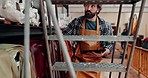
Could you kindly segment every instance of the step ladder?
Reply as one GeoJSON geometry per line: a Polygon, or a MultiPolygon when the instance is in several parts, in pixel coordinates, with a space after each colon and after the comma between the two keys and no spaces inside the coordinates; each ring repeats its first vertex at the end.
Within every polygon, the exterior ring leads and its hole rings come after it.
{"type": "MultiPolygon", "coordinates": [[[[75,73],[75,71],[96,71],[115,72],[125,72],[125,78],[127,78],[127,76],[129,69],[133,54],[134,50],[134,48],[136,41],[137,35],[139,28],[141,20],[144,7],[145,3],[146,0],[92,0],[71,0],[45,0],[45,1],[47,5],[47,10],[50,15],[47,16],[50,17],[51,15],[54,24],[57,35],[51,35],[51,33],[48,37],[47,30],[45,22],[43,6],[43,0],[40,0],[41,2],[42,19],[44,31],[44,34],[46,43],[47,51],[49,56],[48,59],[50,68],[50,72],[51,78],[55,78],[54,77],[53,69],[55,71],[69,71],[70,73],[71,78],[76,78],[75,73]],[[136,34],[133,36],[129,36],[131,34],[128,34],[128,36],[93,36],[63,36],[60,30],[59,26],[57,22],[57,20],[52,7],[52,3],[55,4],[88,4],[92,3],[97,4],[95,3],[104,4],[120,4],[120,10],[118,18],[118,22],[117,23],[118,27],[116,28],[119,28],[120,15],[122,6],[124,4],[129,4],[133,5],[132,8],[130,20],[129,27],[129,33],[131,32],[132,26],[132,20],[135,8],[135,4],[140,1],[142,1],[141,6],[139,14],[138,22],[136,30],[136,34]],[[127,43],[124,51],[124,56],[121,61],[122,62],[118,64],[113,62],[114,51],[112,54],[112,59],[111,63],[87,63],[79,62],[81,63],[71,62],[66,46],[64,42],[64,40],[81,41],[85,40],[96,41],[132,41],[132,49],[130,54],[130,58],[129,58],[127,66],[124,66],[123,64],[123,60],[124,62],[127,47],[127,43]],[[59,40],[62,50],[63,54],[66,59],[66,62],[57,62],[52,66],[51,62],[50,51],[51,48],[49,44],[48,45],[48,40],[59,40]]],[[[120,74],[122,73],[119,73],[119,74],[118,78],[120,78],[120,74]]],[[[27,25],[27,21],[25,24],[27,25]]],[[[26,75],[29,73],[25,73],[26,75]]],[[[28,7],[30,6],[25,6],[28,7]]],[[[109,77],[111,77],[110,75],[109,77]]],[[[29,2],[28,3],[29,5],[29,2]]],[[[27,29],[27,26],[26,27],[27,29]]],[[[111,73],[110,74],[111,76],[111,73]]]]}

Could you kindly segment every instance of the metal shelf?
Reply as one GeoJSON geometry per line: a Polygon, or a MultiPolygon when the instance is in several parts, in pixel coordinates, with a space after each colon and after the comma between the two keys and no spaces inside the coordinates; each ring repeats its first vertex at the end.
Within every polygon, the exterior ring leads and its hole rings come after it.
{"type": "MultiPolygon", "coordinates": [[[[78,63],[79,62],[74,62],[72,63],[75,70],[76,71],[97,71],[112,72],[126,72],[126,68],[121,64],[113,63],[108,64],[110,63],[86,63],[82,62],[78,63]]],[[[67,64],[64,62],[56,62],[53,66],[53,70],[60,71],[68,71],[67,64]]]]}
{"type": "MultiPolygon", "coordinates": [[[[10,37],[17,36],[23,36],[24,34],[24,26],[22,25],[12,25],[4,24],[0,24],[0,38],[10,37]]],[[[30,27],[30,35],[42,35],[43,33],[43,29],[40,27],[30,27]]]]}
{"type": "MultiPolygon", "coordinates": [[[[73,35],[64,35],[63,38],[64,36],[64,40],[78,41],[133,41],[134,40],[133,36],[94,36],[96,35],[91,36],[87,36],[73,35]]],[[[49,38],[47,39],[52,40],[58,40],[57,36],[55,35],[51,35],[47,37],[49,38]]]]}
{"type": "Polygon", "coordinates": [[[51,0],[53,4],[91,4],[89,3],[93,4],[97,4],[95,3],[102,4],[132,4],[137,2],[141,0],[51,0]]]}

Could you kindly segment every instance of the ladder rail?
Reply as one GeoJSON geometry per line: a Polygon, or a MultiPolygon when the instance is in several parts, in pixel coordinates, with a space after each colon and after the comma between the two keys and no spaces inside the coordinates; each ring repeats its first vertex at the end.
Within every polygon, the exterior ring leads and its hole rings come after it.
{"type": "MultiPolygon", "coordinates": [[[[133,19],[132,19],[134,15],[136,5],[135,2],[132,6],[132,8],[131,15],[129,16],[131,16],[130,19],[128,30],[128,37],[130,35],[131,31],[131,30],[133,27],[132,28],[133,24],[132,26],[133,19]]],[[[123,52],[123,56],[121,60],[121,64],[125,63],[124,62],[125,56],[127,52],[126,53],[127,49],[128,43],[126,40],[125,47],[123,52]]],[[[119,72],[118,78],[122,77],[121,76],[121,72],[119,72]]]]}
{"type": "Polygon", "coordinates": [[[30,0],[26,0],[25,3],[25,20],[24,33],[24,78],[30,78],[31,76],[30,68],[29,63],[30,49],[29,45],[30,47],[30,30],[29,17],[29,10],[31,6],[30,4],[30,0]]]}
{"type": "Polygon", "coordinates": [[[57,33],[60,44],[63,52],[64,57],[68,65],[68,70],[69,68],[71,78],[76,78],[75,72],[73,66],[71,62],[70,56],[69,56],[67,48],[63,38],[62,33],[60,29],[56,18],[52,7],[51,0],[46,0],[47,4],[47,7],[49,8],[47,8],[49,11],[53,20],[53,22],[55,26],[54,26],[57,33]]]}
{"type": "Polygon", "coordinates": [[[141,21],[144,9],[144,8],[146,1],[147,0],[142,0],[142,1],[139,13],[137,27],[136,25],[137,29],[136,27],[136,32],[134,36],[135,38],[134,42],[132,44],[132,48],[130,53],[130,57],[127,64],[127,72],[125,74],[125,78],[127,78],[128,72],[129,72],[129,68],[131,64],[132,58],[134,53],[135,43],[136,45],[136,40],[138,33],[141,21]]]}
{"type": "Polygon", "coordinates": [[[45,12],[43,4],[43,0],[40,0],[41,13],[42,21],[43,28],[45,40],[46,48],[48,56],[48,61],[50,73],[50,77],[53,78],[52,68],[51,55],[50,57],[51,52],[50,54],[49,44],[47,36],[48,36],[47,31],[47,27],[45,23],[45,14],[44,16],[45,12]]]}
{"type": "MultiPolygon", "coordinates": [[[[118,33],[120,21],[122,9],[122,4],[120,4],[118,17],[117,21],[118,19],[117,24],[117,28],[116,35],[118,35],[118,33]]],[[[114,45],[112,55],[111,63],[115,62],[114,61],[114,54],[116,45],[116,41],[115,40],[114,45]]],[[[112,72],[109,73],[109,78],[111,78],[111,76],[112,72]]]]}
{"type": "MultiPolygon", "coordinates": [[[[49,46],[51,53],[50,51],[51,54],[49,55],[53,54],[51,57],[51,62],[54,61],[52,62],[56,62],[56,57],[55,59],[56,56],[54,48],[54,41],[50,40],[52,41],[49,41],[49,46]]],[[[51,21],[50,14],[48,9],[46,9],[48,21],[48,25],[47,25],[49,29],[49,35],[53,34],[52,33],[52,28],[51,21]]],[[[56,76],[60,76],[56,74],[58,73],[53,71],[53,78],[56,78],[56,76]]],[[[46,7],[44,8],[47,8],[47,2],[45,2],[46,7]]],[[[48,31],[48,30],[47,29],[47,31],[48,31]]]]}

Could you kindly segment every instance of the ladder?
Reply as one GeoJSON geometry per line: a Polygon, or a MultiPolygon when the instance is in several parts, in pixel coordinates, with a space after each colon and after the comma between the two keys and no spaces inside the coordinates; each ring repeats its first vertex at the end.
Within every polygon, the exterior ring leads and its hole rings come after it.
{"type": "MultiPolygon", "coordinates": [[[[108,77],[111,77],[111,72],[119,72],[119,74],[118,78],[120,78],[121,72],[125,72],[125,78],[127,78],[127,75],[129,71],[129,69],[133,54],[137,36],[143,12],[145,3],[146,0],[92,0],[70,0],[45,0],[45,1],[47,5],[48,17],[52,17],[55,29],[57,33],[57,35],[51,35],[51,34],[48,36],[45,22],[43,4],[43,0],[40,0],[41,2],[42,21],[43,25],[44,33],[46,44],[47,51],[49,56],[48,57],[49,64],[50,68],[50,72],[51,78],[55,78],[55,73],[52,71],[69,71],[70,73],[71,78],[76,78],[75,73],[75,71],[101,71],[110,72],[110,76],[108,77]],[[119,15],[118,17],[117,28],[119,28],[120,16],[123,3],[124,4],[132,4],[132,8],[130,20],[129,25],[129,29],[128,36],[117,36],[119,35],[113,36],[73,36],[75,35],[69,36],[63,36],[61,32],[55,15],[52,7],[52,3],[55,4],[90,4],[90,3],[94,4],[98,3],[99,4],[120,4],[119,15]],[[96,41],[126,41],[126,46],[124,50],[123,59],[122,57],[121,63],[113,63],[114,51],[112,54],[112,59],[111,63],[86,63],[82,62],[78,63],[74,62],[71,62],[64,40],[81,41],[85,40],[96,41]],[[53,40],[59,40],[59,42],[61,46],[64,57],[65,59],[66,57],[66,62],[55,62],[52,67],[50,52],[51,48],[52,50],[52,46],[50,43],[50,46],[48,40],[52,41],[53,40]],[[134,36],[130,36],[130,34],[132,27],[132,19],[134,14],[135,8],[136,3],[140,1],[142,1],[139,13],[138,24],[137,23],[136,33],[134,36]],[[123,64],[125,57],[127,47],[127,43],[128,41],[132,41],[132,48],[130,53],[130,57],[128,61],[127,66],[124,66],[123,64]]],[[[29,18],[27,13],[29,13],[28,10],[29,9],[26,9],[26,16],[25,29],[26,35],[25,40],[27,44],[25,44],[26,54],[27,56],[29,53],[29,47],[28,49],[29,44],[28,42],[29,40],[29,29],[28,31],[29,25],[28,18],[29,18]]],[[[28,57],[25,57],[26,64],[24,65],[26,66],[25,68],[26,70],[25,75],[28,75],[27,69],[28,57]]],[[[29,2],[30,1],[26,0],[27,1],[26,4],[27,5],[26,8],[27,8],[31,7],[29,6],[29,2]]],[[[50,27],[50,32],[52,31],[50,27]]],[[[25,78],[27,78],[26,76],[25,78]]]]}

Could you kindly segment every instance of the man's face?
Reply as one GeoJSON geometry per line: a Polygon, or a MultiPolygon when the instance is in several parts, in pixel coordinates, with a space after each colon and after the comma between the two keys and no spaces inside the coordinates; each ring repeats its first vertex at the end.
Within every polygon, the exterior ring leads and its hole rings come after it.
{"type": "Polygon", "coordinates": [[[96,15],[99,10],[97,6],[97,4],[86,4],[84,5],[85,9],[85,17],[88,18],[92,18],[96,15]]]}

